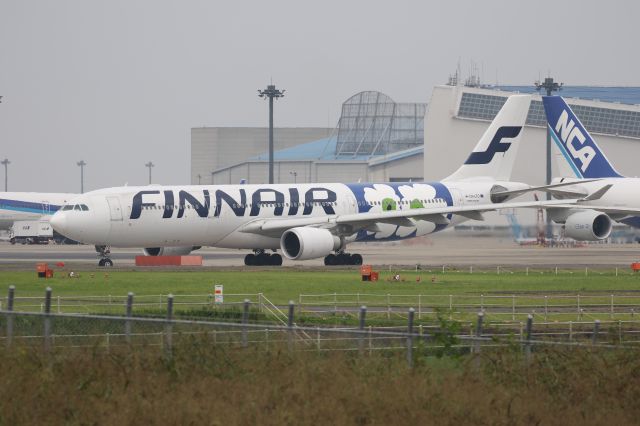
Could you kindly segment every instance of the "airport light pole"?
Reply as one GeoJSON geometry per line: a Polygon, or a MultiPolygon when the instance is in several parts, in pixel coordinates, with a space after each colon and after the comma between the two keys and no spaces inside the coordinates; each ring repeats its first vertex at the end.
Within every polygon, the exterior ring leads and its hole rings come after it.
{"type": "Polygon", "coordinates": [[[269,184],[274,184],[274,174],[273,170],[274,164],[273,128],[273,100],[278,99],[284,96],[285,90],[278,90],[275,85],[272,84],[267,86],[266,90],[258,90],[258,96],[265,99],[269,99],[269,184]]]}
{"type": "Polygon", "coordinates": [[[297,183],[297,171],[294,170],[289,172],[292,176],[293,174],[294,180],[294,184],[297,183]]]}
{"type": "Polygon", "coordinates": [[[197,175],[198,181],[198,185],[202,184],[201,183],[201,175],[199,174],[197,175]]]}
{"type": "Polygon", "coordinates": [[[214,176],[215,172],[213,171],[211,171],[211,182],[212,186],[214,182],[214,176]]]}
{"type": "MultiPolygon", "coordinates": [[[[558,91],[562,89],[563,83],[556,83],[553,78],[549,76],[550,77],[545,78],[543,82],[536,81],[535,84],[536,90],[540,91],[544,89],[546,92],[546,96],[552,96],[553,91],[558,91]]],[[[547,185],[551,184],[552,175],[551,154],[551,132],[547,124],[546,133],[546,183],[547,185]]],[[[551,225],[551,221],[547,212],[547,228],[546,233],[548,238],[552,238],[551,225]]],[[[547,200],[551,200],[551,194],[547,191],[547,200]]]]}
{"type": "MultiPolygon", "coordinates": [[[[8,192],[8,166],[10,163],[11,162],[7,159],[9,158],[6,158],[0,162],[5,168],[5,192],[8,192]]],[[[1,95],[0,97],[1,99],[1,95]]]]}
{"type": "Polygon", "coordinates": [[[152,169],[155,165],[150,161],[144,165],[149,168],[149,186],[152,182],[152,169]]]}
{"type": "Polygon", "coordinates": [[[80,181],[81,185],[81,193],[84,193],[84,172],[83,174],[84,167],[87,163],[83,160],[80,161],[76,164],[80,167],[81,173],[81,177],[80,181]]]}

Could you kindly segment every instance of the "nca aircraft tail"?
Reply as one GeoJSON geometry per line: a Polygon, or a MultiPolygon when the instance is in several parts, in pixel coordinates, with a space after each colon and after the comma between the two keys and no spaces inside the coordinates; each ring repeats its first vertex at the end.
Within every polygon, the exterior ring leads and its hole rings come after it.
{"type": "Polygon", "coordinates": [[[560,154],[556,156],[558,164],[562,177],[595,178],[622,177],[614,168],[577,117],[561,96],[543,96],[542,99],[552,139],[560,154]]]}
{"type": "Polygon", "coordinates": [[[456,181],[483,178],[500,181],[510,181],[514,162],[516,157],[520,136],[528,113],[531,100],[531,95],[511,95],[481,138],[471,154],[462,166],[444,181],[456,181]]]}

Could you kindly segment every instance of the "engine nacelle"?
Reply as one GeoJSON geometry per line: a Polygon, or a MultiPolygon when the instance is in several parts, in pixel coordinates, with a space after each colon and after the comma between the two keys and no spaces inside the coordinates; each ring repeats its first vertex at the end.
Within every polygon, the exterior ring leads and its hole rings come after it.
{"type": "Polygon", "coordinates": [[[280,244],[283,253],[289,260],[304,260],[323,257],[331,253],[332,251],[340,248],[342,244],[340,239],[329,231],[324,229],[305,227],[297,227],[285,231],[281,237],[280,244]]]}
{"type": "Polygon", "coordinates": [[[143,251],[146,256],[181,256],[190,254],[194,250],[198,249],[201,247],[187,246],[185,247],[162,247],[148,248],[144,248],[143,251]]]}
{"type": "Polygon", "coordinates": [[[612,228],[612,220],[606,214],[592,210],[586,210],[573,213],[566,218],[565,225],[565,236],[582,241],[596,241],[605,239],[610,235],[612,228]]]}

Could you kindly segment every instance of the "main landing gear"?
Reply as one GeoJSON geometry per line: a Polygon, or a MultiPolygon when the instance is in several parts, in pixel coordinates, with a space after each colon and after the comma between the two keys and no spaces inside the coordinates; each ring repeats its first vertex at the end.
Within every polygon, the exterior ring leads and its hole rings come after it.
{"type": "Polygon", "coordinates": [[[341,252],[334,254],[330,254],[324,258],[324,264],[327,266],[352,265],[361,265],[363,262],[363,257],[359,254],[352,254],[341,252]]]}
{"type": "Polygon", "coordinates": [[[244,262],[246,266],[281,266],[283,261],[282,256],[276,253],[271,254],[265,253],[265,251],[261,249],[256,249],[253,254],[249,254],[245,256],[244,262]]]}
{"type": "Polygon", "coordinates": [[[99,259],[100,258],[98,265],[101,267],[111,267],[113,266],[113,262],[110,258],[110,247],[108,246],[101,245],[97,245],[96,244],[95,249],[98,254],[99,259]]]}

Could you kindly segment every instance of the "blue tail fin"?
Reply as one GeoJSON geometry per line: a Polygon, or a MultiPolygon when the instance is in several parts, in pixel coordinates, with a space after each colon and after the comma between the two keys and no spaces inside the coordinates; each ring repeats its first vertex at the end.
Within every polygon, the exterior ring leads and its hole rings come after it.
{"type": "Polygon", "coordinates": [[[548,126],[551,132],[552,139],[578,178],[591,178],[622,177],[614,168],[568,105],[561,96],[543,96],[542,99],[547,118],[548,126]]]}

